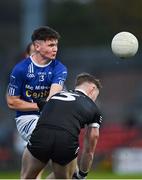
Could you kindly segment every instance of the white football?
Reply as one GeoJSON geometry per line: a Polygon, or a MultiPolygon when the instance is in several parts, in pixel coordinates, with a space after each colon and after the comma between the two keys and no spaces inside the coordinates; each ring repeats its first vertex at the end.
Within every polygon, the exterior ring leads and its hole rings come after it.
{"type": "Polygon", "coordinates": [[[111,44],[112,52],[117,56],[121,58],[128,58],[132,57],[137,53],[139,44],[138,45],[138,41],[137,39],[132,33],[128,32],[121,32],[117,34],[113,37],[111,44]]]}

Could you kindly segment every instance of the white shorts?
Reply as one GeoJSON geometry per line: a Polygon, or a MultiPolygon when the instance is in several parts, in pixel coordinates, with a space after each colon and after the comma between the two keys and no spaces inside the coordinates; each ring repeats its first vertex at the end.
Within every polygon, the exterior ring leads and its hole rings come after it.
{"type": "Polygon", "coordinates": [[[39,117],[38,115],[21,115],[23,116],[19,116],[18,118],[15,118],[16,122],[17,129],[22,138],[26,141],[27,141],[29,140],[32,133],[35,128],[38,121],[39,117]]]}

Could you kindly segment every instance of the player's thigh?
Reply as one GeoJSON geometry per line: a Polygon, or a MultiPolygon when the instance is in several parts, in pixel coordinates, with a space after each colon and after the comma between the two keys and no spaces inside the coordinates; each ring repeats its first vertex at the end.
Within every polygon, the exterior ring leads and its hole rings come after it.
{"type": "Polygon", "coordinates": [[[68,179],[72,179],[72,176],[75,171],[77,164],[77,158],[73,159],[72,161],[65,165],[61,165],[57,163],[53,162],[52,164],[53,170],[55,177],[56,178],[60,178],[65,179],[63,178],[68,179]]]}
{"type": "Polygon", "coordinates": [[[46,164],[35,158],[30,152],[27,148],[24,151],[22,159],[21,175],[21,178],[35,178],[42,169],[44,168],[46,164]]]}

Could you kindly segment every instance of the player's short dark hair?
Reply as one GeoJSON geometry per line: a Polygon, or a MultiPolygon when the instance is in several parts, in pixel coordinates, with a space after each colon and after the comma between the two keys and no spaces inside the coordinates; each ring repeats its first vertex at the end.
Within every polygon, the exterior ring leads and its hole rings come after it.
{"type": "Polygon", "coordinates": [[[102,86],[99,79],[96,79],[95,76],[92,75],[88,73],[82,73],[78,75],[77,75],[75,83],[75,86],[78,86],[84,83],[85,82],[89,82],[94,83],[97,87],[99,89],[103,88],[102,87],[102,86]]]}
{"type": "Polygon", "coordinates": [[[43,27],[39,27],[39,28],[34,30],[32,35],[31,38],[32,42],[33,42],[37,40],[44,40],[44,41],[52,39],[59,39],[60,38],[60,34],[58,32],[51,28],[47,26],[41,26],[43,27]]]}

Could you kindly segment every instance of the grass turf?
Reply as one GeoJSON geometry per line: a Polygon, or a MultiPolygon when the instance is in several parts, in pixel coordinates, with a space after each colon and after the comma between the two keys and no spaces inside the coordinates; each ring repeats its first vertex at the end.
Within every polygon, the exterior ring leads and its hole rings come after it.
{"type": "MultiPolygon", "coordinates": [[[[142,174],[136,174],[122,175],[118,175],[108,171],[93,171],[93,170],[89,172],[87,179],[142,179],[142,174]]],[[[0,179],[20,179],[20,173],[17,171],[4,171],[0,172],[0,179]]],[[[46,174],[45,172],[43,175],[43,178],[45,178],[46,174]]]]}

